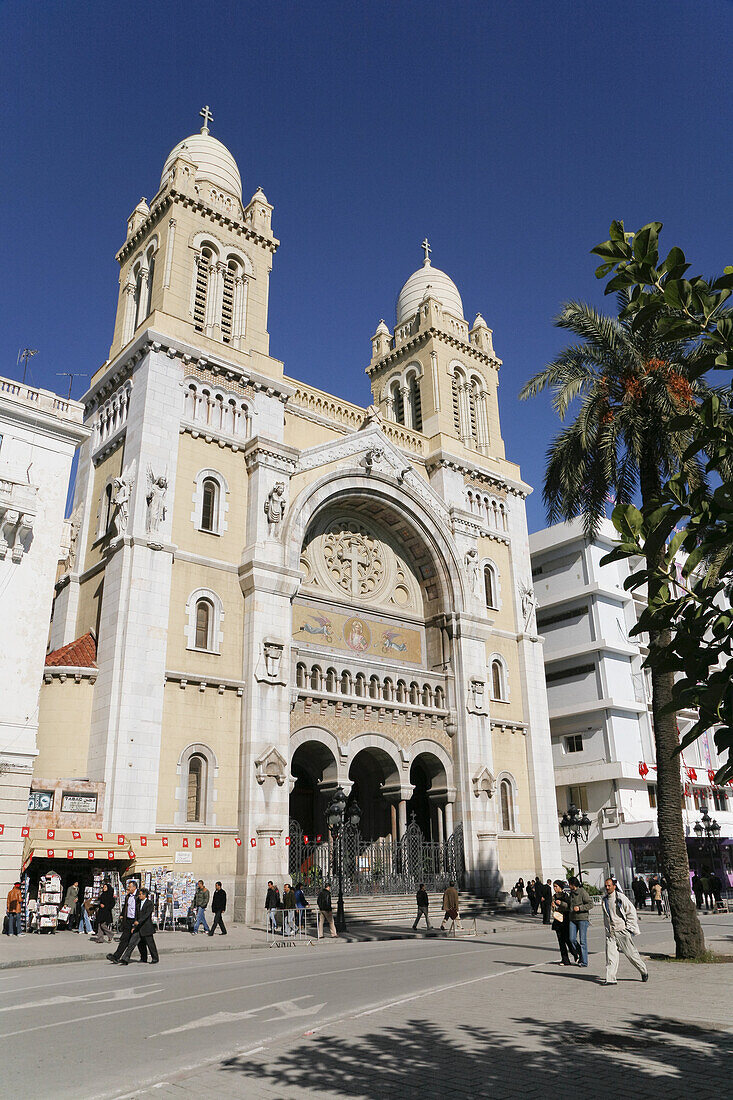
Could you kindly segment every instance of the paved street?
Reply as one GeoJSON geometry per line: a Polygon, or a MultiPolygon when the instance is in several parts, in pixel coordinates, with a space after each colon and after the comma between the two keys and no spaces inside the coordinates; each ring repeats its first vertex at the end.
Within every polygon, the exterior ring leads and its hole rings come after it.
{"type": "MultiPolygon", "coordinates": [[[[729,1058],[733,1052],[731,965],[687,965],[651,960],[651,981],[644,986],[623,960],[616,989],[596,984],[603,971],[602,928],[592,930],[590,970],[558,967],[554,935],[531,920],[503,918],[488,926],[490,934],[460,941],[428,939],[358,944],[325,941],[315,947],[163,955],[160,966],[115,967],[105,961],[8,970],[1,972],[4,1093],[27,1096],[36,1081],[59,1098],[230,1096],[249,1097],[467,1097],[532,1097],[568,1085],[568,1066],[581,1073],[583,1098],[607,1096],[612,1085],[615,1097],[717,1097],[729,1091],[729,1058]]],[[[647,915],[639,947],[647,954],[671,950],[670,923],[647,915]]],[[[733,943],[733,917],[703,918],[711,947],[730,950],[733,943]]]]}

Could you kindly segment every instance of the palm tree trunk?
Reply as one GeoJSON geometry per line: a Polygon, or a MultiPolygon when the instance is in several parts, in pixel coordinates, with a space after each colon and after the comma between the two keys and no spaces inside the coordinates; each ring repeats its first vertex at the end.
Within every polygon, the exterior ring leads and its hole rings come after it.
{"type": "MultiPolygon", "coordinates": [[[[651,668],[653,724],[657,759],[657,811],[661,868],[667,882],[677,958],[695,958],[705,951],[704,937],[690,890],[689,865],[682,815],[682,789],[680,769],[680,756],[676,752],[679,742],[676,713],[661,713],[672,697],[674,674],[670,671],[659,670],[652,662],[651,668]]],[[[640,474],[642,505],[645,510],[658,498],[661,490],[658,468],[651,458],[641,465],[640,474]]],[[[662,564],[663,552],[646,556],[648,575],[648,595],[650,604],[661,590],[665,582],[653,579],[654,571],[662,564]]],[[[671,643],[671,630],[650,631],[650,652],[652,656],[667,649],[671,643]]]]}

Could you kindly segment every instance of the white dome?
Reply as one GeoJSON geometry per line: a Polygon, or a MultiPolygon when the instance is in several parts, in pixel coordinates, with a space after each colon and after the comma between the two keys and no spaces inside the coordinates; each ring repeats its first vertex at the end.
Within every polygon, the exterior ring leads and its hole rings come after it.
{"type": "Polygon", "coordinates": [[[443,308],[458,318],[464,320],[462,301],[457,287],[447,274],[431,265],[427,258],[421,268],[414,272],[404,285],[398,297],[396,309],[396,321],[398,325],[414,316],[427,294],[441,302],[443,308]]]}
{"type": "Polygon", "coordinates": [[[197,167],[196,179],[205,179],[235,195],[242,201],[242,183],[238,167],[233,156],[223,144],[207,132],[191,135],[174,147],[164,165],[161,180],[162,187],[175,159],[180,155],[186,155],[197,167]]]}

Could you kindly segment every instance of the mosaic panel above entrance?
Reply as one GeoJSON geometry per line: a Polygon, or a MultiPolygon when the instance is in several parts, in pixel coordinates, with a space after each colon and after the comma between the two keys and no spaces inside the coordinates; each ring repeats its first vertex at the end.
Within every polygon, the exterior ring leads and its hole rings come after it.
{"type": "Polygon", "coordinates": [[[337,651],[365,658],[376,657],[413,664],[421,664],[422,658],[421,631],[359,614],[346,614],[308,605],[295,604],[293,608],[293,639],[300,642],[310,642],[337,651]]]}

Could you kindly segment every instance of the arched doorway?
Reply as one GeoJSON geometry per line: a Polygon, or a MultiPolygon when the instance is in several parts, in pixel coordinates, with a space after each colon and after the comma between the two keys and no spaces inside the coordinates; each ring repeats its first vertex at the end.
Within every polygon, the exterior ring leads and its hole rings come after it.
{"type": "Polygon", "coordinates": [[[392,835],[392,812],[390,803],[385,797],[384,789],[400,785],[397,769],[391,757],[385,750],[370,746],[357,752],[350,766],[349,777],[353,784],[350,797],[357,802],[361,810],[360,834],[365,841],[372,841],[392,835]]]}
{"type": "Polygon", "coordinates": [[[291,763],[291,773],[296,781],[290,796],[290,819],[297,822],[304,834],[328,836],[325,813],[330,793],[337,787],[337,765],[333,754],[326,744],[313,740],[301,744],[294,752],[291,763]]]}
{"type": "Polygon", "coordinates": [[[407,805],[407,813],[408,821],[412,820],[412,814],[425,839],[432,839],[431,816],[431,809],[429,799],[429,792],[431,781],[429,774],[422,761],[417,760],[411,765],[410,776],[410,781],[413,786],[413,794],[407,805]]]}
{"type": "Polygon", "coordinates": [[[445,809],[448,791],[448,778],[445,765],[437,754],[426,749],[415,756],[411,766],[410,779],[413,786],[413,794],[408,806],[408,818],[414,813],[416,821],[426,839],[442,843],[449,838],[451,818],[446,822],[445,809]]]}

